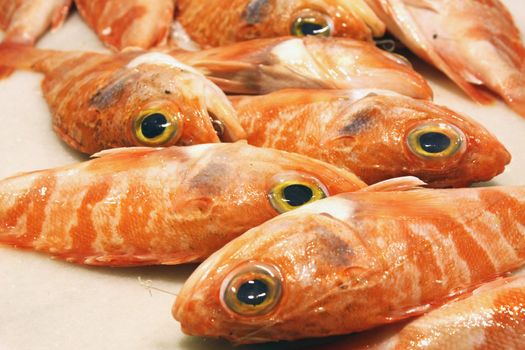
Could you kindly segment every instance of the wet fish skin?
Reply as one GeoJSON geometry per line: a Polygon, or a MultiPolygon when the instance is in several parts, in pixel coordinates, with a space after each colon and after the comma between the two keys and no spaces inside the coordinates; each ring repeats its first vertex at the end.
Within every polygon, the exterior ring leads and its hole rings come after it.
{"type": "Polygon", "coordinates": [[[418,316],[470,292],[480,285],[521,267],[525,264],[524,208],[525,192],[524,187],[494,187],[486,188],[433,190],[421,189],[402,191],[362,191],[331,197],[283,215],[247,232],[212,255],[189,278],[178,295],[172,311],[186,334],[225,338],[237,344],[265,342],[352,333],[418,316]],[[221,300],[226,278],[243,265],[254,266],[255,263],[269,265],[279,272],[277,279],[282,289],[282,296],[272,309],[261,315],[245,316],[229,310],[221,300]]]}
{"type": "Polygon", "coordinates": [[[157,149],[153,148],[132,148],[103,151],[97,159],[64,167],[17,175],[0,181],[0,244],[39,251],[74,263],[107,266],[123,266],[184,263],[200,261],[238,235],[250,228],[280,214],[270,203],[269,192],[281,178],[317,181],[326,188],[327,195],[356,190],[366,185],[354,175],[327,164],[298,155],[250,146],[243,142],[157,149]]]}
{"type": "Polygon", "coordinates": [[[311,90],[289,89],[262,96],[231,97],[240,121],[247,133],[249,143],[257,146],[274,148],[307,155],[347,169],[355,173],[369,184],[395,177],[412,175],[418,177],[433,187],[463,187],[475,182],[487,181],[502,172],[511,159],[510,154],[495,136],[474,120],[428,101],[411,99],[385,90],[364,89],[346,90],[311,90]],[[463,135],[459,152],[435,158],[418,156],[408,144],[409,135],[420,126],[439,125],[453,126],[463,135]]]}

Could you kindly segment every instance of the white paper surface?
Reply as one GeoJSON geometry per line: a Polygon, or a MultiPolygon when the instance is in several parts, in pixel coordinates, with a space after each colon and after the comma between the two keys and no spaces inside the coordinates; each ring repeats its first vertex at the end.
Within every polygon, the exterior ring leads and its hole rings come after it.
{"type": "MultiPolygon", "coordinates": [[[[217,350],[234,348],[227,343],[183,336],[179,324],[170,316],[173,296],[155,291],[151,294],[139,284],[138,278],[153,280],[154,286],[176,293],[195,266],[128,268],[122,269],[85,267],[54,260],[42,254],[0,247],[0,350],[79,349],[93,350],[114,349],[190,349],[217,350]]],[[[0,179],[18,172],[53,167],[86,159],[60,141],[51,129],[51,119],[40,89],[41,74],[19,72],[6,81],[0,81],[0,179]]],[[[513,155],[513,161],[504,174],[495,179],[491,184],[508,185],[525,185],[525,119],[518,116],[500,102],[492,106],[479,106],[472,102],[439,72],[421,63],[416,63],[416,67],[429,79],[434,90],[436,102],[473,117],[494,133],[513,155]]],[[[91,50],[104,50],[96,37],[75,14],[56,32],[45,36],[38,46],[44,48],[91,50]]],[[[521,30],[525,33],[525,3],[521,0],[505,0],[521,30]]],[[[260,346],[256,349],[293,348],[292,344],[260,346]]]]}

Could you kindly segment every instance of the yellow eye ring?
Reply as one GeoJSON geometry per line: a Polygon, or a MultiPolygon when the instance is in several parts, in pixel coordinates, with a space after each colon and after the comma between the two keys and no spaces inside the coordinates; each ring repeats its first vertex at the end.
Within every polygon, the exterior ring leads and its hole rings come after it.
{"type": "Polygon", "coordinates": [[[174,139],[178,139],[181,134],[181,119],[175,114],[160,110],[154,109],[148,109],[141,112],[139,116],[133,122],[132,130],[135,137],[139,143],[148,146],[162,146],[174,139]]]}
{"type": "Polygon", "coordinates": [[[243,316],[253,316],[266,315],[272,311],[281,299],[282,293],[282,276],[278,269],[272,265],[256,262],[249,261],[239,266],[230,272],[223,281],[220,291],[220,297],[222,306],[228,311],[243,316]]]}
{"type": "Polygon", "coordinates": [[[333,29],[333,23],[331,19],[327,16],[323,14],[317,13],[311,13],[307,12],[298,16],[294,21],[291,26],[291,34],[295,36],[302,37],[309,35],[317,36],[330,37],[332,33],[333,29]]]}
{"type": "Polygon", "coordinates": [[[318,184],[302,180],[289,180],[287,181],[280,182],[273,186],[269,193],[269,199],[272,206],[280,213],[287,212],[302,206],[327,197],[326,191],[318,184]]]}
{"type": "Polygon", "coordinates": [[[461,150],[465,148],[465,135],[455,126],[443,123],[426,123],[415,128],[408,134],[407,141],[410,150],[419,157],[427,159],[437,159],[448,158],[456,154],[461,150]]]}

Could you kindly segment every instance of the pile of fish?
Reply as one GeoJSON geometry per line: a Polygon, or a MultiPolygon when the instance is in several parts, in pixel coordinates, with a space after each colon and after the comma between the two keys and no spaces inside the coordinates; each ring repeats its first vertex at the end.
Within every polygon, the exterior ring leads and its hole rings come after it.
{"type": "Polygon", "coordinates": [[[493,134],[471,118],[432,102],[433,90],[402,55],[379,49],[386,42],[402,45],[443,72],[473,99],[484,104],[498,95],[515,111],[525,117],[525,49],[509,12],[499,0],[317,0],[303,1],[235,0],[75,1],[76,9],[112,53],[44,50],[33,46],[48,27],[57,29],[67,16],[72,1],[0,0],[0,28],[6,33],[0,47],[0,76],[6,78],[19,68],[43,73],[42,88],[57,135],[69,146],[95,158],[78,164],[17,175],[0,181],[0,244],[39,251],[74,263],[104,266],[168,265],[203,262],[187,281],[173,305],[173,314],[187,334],[228,339],[236,345],[357,333],[333,345],[333,349],[442,349],[458,343],[465,349],[522,349],[525,345],[525,280],[520,270],[525,264],[525,187],[458,188],[489,180],[503,172],[512,156],[493,134]],[[386,30],[395,38],[383,40],[386,30]]]}

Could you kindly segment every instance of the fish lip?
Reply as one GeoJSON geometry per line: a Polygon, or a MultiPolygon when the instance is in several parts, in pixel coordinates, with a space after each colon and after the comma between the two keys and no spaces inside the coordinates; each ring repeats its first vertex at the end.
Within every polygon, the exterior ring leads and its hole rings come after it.
{"type": "Polygon", "coordinates": [[[230,101],[222,91],[222,90],[210,81],[206,83],[205,94],[205,101],[207,109],[207,113],[211,123],[221,142],[233,142],[247,138],[247,135],[238,118],[237,113],[230,101]],[[220,127],[221,131],[221,135],[217,131],[216,127],[220,127]]]}

